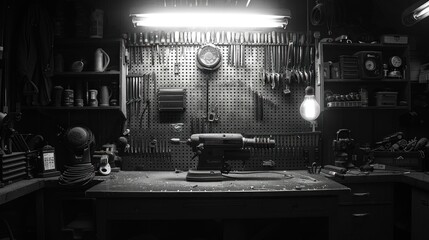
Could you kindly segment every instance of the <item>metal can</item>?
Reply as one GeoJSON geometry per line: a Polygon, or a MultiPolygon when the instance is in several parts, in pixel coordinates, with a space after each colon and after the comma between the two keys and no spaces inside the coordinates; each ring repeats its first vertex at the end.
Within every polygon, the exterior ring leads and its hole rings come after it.
{"type": "Polygon", "coordinates": [[[368,107],[368,92],[365,88],[361,88],[360,91],[360,97],[362,105],[362,107],[368,107]]]}
{"type": "Polygon", "coordinates": [[[74,91],[71,89],[64,89],[63,94],[63,106],[73,106],[74,102],[74,91]]]}

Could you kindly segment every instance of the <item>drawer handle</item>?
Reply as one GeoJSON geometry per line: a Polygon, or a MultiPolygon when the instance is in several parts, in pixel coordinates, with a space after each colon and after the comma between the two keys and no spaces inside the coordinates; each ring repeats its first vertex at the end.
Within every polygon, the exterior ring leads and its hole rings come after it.
{"type": "Polygon", "coordinates": [[[353,196],[360,197],[370,196],[369,195],[371,194],[368,192],[364,192],[360,193],[353,193],[353,196]]]}
{"type": "Polygon", "coordinates": [[[365,217],[370,215],[370,213],[356,213],[351,215],[354,217],[359,217],[357,218],[365,217]]]}

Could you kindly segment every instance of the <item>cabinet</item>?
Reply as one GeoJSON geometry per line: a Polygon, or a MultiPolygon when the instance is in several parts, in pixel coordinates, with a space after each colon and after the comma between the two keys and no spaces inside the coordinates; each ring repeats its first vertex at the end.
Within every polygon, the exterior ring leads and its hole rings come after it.
{"type": "Polygon", "coordinates": [[[408,45],[365,44],[353,43],[320,43],[316,55],[316,97],[321,107],[321,111],[331,110],[346,109],[378,110],[385,109],[410,109],[410,90],[409,69],[407,65],[409,57],[408,45]],[[366,106],[361,89],[365,89],[368,101],[366,106]]]}
{"type": "Polygon", "coordinates": [[[60,186],[56,181],[49,181],[45,182],[46,186],[44,190],[45,202],[45,221],[48,223],[45,229],[45,239],[49,240],[56,239],[61,239],[65,240],[72,239],[79,239],[83,240],[96,239],[95,224],[96,215],[95,211],[96,205],[95,199],[85,197],[85,191],[96,184],[100,183],[101,179],[96,179],[85,186],[83,186],[72,188],[60,186]]]}
{"type": "Polygon", "coordinates": [[[412,191],[412,200],[411,235],[411,239],[415,240],[424,239],[428,239],[428,230],[427,230],[429,219],[429,192],[414,188],[412,191]]]}
{"type": "Polygon", "coordinates": [[[369,239],[380,240],[384,239],[388,240],[393,239],[393,185],[390,183],[373,183],[369,184],[359,183],[347,183],[346,185],[351,189],[351,193],[340,199],[339,214],[339,226],[343,232],[349,235],[343,237],[346,239],[369,239]]]}
{"type": "MultiPolygon", "coordinates": [[[[51,79],[53,87],[52,100],[48,106],[38,107],[28,106],[24,107],[30,109],[34,108],[43,110],[68,111],[80,110],[95,111],[107,111],[111,110],[120,112],[126,117],[125,86],[125,78],[127,69],[125,59],[125,47],[123,39],[59,39],[54,41],[54,74],[51,79]],[[103,49],[109,59],[109,63],[104,71],[95,71],[95,52],[99,49],[103,49]],[[95,103],[91,102],[91,98],[96,99],[95,103]],[[76,99],[82,99],[80,102],[76,99]]],[[[108,63],[105,58],[103,64],[108,63]]]]}
{"type": "Polygon", "coordinates": [[[316,73],[315,94],[321,108],[321,114],[318,120],[320,129],[323,134],[323,154],[324,164],[333,164],[335,158],[332,147],[332,141],[337,138],[336,134],[339,129],[349,129],[355,142],[364,145],[370,145],[397,131],[406,131],[399,121],[402,115],[409,111],[411,104],[411,84],[409,76],[409,47],[404,45],[369,44],[351,43],[320,43],[316,55],[316,73]],[[367,96],[367,102],[362,101],[363,95],[367,96]]]}

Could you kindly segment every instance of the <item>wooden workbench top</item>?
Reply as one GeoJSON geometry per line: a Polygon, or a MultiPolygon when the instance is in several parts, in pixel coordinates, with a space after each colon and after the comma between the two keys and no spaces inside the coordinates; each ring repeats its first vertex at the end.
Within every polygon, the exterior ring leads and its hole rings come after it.
{"type": "Polygon", "coordinates": [[[33,178],[35,179],[22,180],[5,186],[0,188],[0,205],[6,203],[22,196],[24,196],[31,193],[44,188],[44,180],[39,178],[33,178]]]}
{"type": "Polygon", "coordinates": [[[211,182],[189,182],[185,180],[187,172],[159,171],[122,171],[112,176],[108,179],[86,191],[86,196],[98,198],[133,197],[183,197],[208,196],[225,197],[248,196],[288,196],[337,195],[343,193],[348,193],[350,189],[338,183],[319,174],[310,174],[305,171],[271,171],[245,172],[245,174],[233,173],[227,174],[223,181],[211,182]]]}

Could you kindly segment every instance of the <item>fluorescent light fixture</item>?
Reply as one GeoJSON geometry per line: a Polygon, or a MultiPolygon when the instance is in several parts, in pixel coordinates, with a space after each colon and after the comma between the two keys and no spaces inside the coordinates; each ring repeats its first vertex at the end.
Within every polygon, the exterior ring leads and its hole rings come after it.
{"type": "Polygon", "coordinates": [[[429,0],[420,0],[420,1],[412,5],[405,10],[404,11],[402,15],[402,21],[405,26],[411,26],[429,16],[429,0]]]}
{"type": "Polygon", "coordinates": [[[420,20],[428,16],[429,14],[429,1],[422,5],[417,9],[414,11],[413,16],[416,20],[420,20]]]}
{"type": "Polygon", "coordinates": [[[290,14],[285,16],[275,15],[270,15],[243,13],[235,13],[225,12],[221,13],[207,12],[174,12],[168,13],[165,12],[161,13],[131,14],[133,25],[135,26],[150,27],[173,28],[187,27],[188,28],[283,28],[285,29],[288,23],[288,19],[290,19],[290,14]]]}

